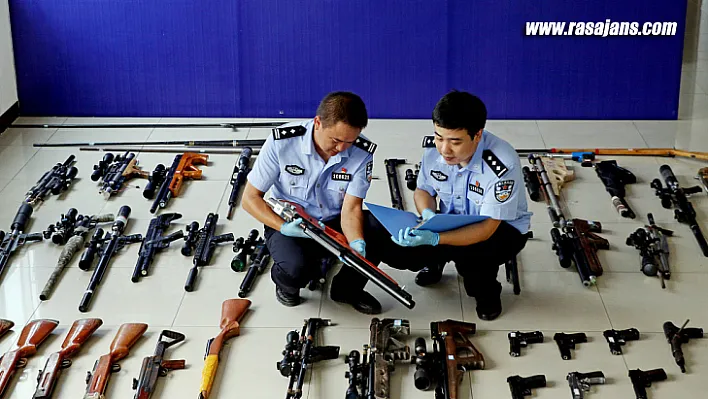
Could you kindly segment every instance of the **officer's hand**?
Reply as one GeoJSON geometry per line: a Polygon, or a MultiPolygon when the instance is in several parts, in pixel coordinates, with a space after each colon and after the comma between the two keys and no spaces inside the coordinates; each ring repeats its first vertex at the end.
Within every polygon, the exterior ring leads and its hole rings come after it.
{"type": "Polygon", "coordinates": [[[431,219],[432,217],[436,215],[435,211],[431,209],[427,208],[422,211],[421,216],[423,221],[427,221],[431,219]]]}
{"type": "Polygon", "coordinates": [[[281,234],[291,237],[302,238],[310,238],[304,232],[303,228],[299,224],[303,222],[301,218],[297,218],[289,222],[285,222],[281,225],[280,230],[281,234]]]}
{"type": "Polygon", "coordinates": [[[351,248],[358,252],[361,256],[365,258],[366,256],[366,242],[362,239],[358,239],[353,241],[349,244],[351,248]]]}
{"type": "Polygon", "coordinates": [[[394,242],[401,246],[412,247],[426,245],[436,246],[439,242],[439,234],[428,230],[416,230],[409,227],[408,228],[399,230],[398,237],[391,237],[394,242]]]}

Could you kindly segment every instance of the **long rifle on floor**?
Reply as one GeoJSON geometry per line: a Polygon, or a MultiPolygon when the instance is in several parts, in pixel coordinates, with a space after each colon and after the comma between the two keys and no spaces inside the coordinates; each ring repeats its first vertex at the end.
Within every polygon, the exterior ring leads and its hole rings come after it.
{"type": "Polygon", "coordinates": [[[54,124],[50,123],[44,124],[14,124],[9,127],[13,128],[52,128],[79,129],[83,128],[90,129],[119,128],[212,128],[229,128],[235,131],[239,128],[260,128],[277,127],[290,122],[284,121],[273,121],[271,122],[236,122],[214,123],[128,123],[124,124],[120,123],[105,123],[83,124],[54,124]]]}
{"type": "Polygon", "coordinates": [[[253,139],[247,140],[189,140],[167,141],[151,141],[147,142],[135,141],[92,142],[77,142],[55,143],[36,143],[32,145],[35,147],[43,148],[50,147],[92,147],[115,146],[174,146],[201,147],[233,147],[237,148],[246,147],[260,147],[265,143],[265,139],[253,139]]]}
{"type": "Polygon", "coordinates": [[[700,152],[680,150],[671,148],[654,148],[650,149],[622,148],[551,148],[547,149],[516,149],[517,153],[521,156],[527,156],[531,154],[538,153],[563,154],[586,153],[605,156],[646,156],[669,157],[675,157],[690,158],[708,161],[708,152],[700,152]]]}

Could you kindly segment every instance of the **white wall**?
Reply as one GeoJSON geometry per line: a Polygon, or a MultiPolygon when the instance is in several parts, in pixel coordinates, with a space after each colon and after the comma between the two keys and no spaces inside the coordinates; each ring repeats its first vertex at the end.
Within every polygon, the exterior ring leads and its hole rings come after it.
{"type": "Polygon", "coordinates": [[[16,77],[15,73],[10,24],[8,0],[0,0],[0,115],[8,110],[17,100],[16,77]]]}

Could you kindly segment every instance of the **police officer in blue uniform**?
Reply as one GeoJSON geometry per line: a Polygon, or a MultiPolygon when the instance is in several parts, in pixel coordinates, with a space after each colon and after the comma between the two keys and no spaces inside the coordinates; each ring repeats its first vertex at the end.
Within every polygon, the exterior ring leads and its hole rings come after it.
{"type": "MultiPolygon", "coordinates": [[[[269,189],[273,198],[291,201],[302,205],[307,213],[345,235],[351,247],[377,265],[380,251],[376,243],[365,241],[373,229],[381,229],[372,216],[361,209],[372,178],[373,156],[376,145],[360,135],[368,120],[365,104],[357,95],[347,92],[329,93],[321,102],[314,119],[299,123],[293,123],[275,129],[262,148],[249,175],[242,202],[244,209],[265,225],[264,237],[274,263],[270,273],[276,287],[276,299],[285,306],[295,306],[302,302],[298,292],[311,281],[320,278],[322,259],[332,255],[302,232],[298,220],[287,223],[272,211],[263,198],[269,189]]],[[[332,280],[330,296],[335,301],[352,305],[357,310],[366,314],[378,314],[382,310],[379,302],[363,289],[368,280],[353,269],[345,266],[332,280]]]]}
{"type": "Polygon", "coordinates": [[[426,220],[438,213],[488,216],[484,221],[446,232],[438,233],[425,230],[407,230],[391,237],[400,250],[390,251],[384,261],[393,267],[417,271],[416,284],[423,286],[434,284],[441,279],[443,268],[447,261],[453,261],[459,274],[463,277],[466,293],[477,300],[477,315],[484,320],[493,320],[501,314],[501,284],[496,280],[499,266],[513,257],[525,246],[531,214],[528,210],[519,158],[514,148],[508,143],[485,130],[487,111],[483,102],[474,95],[464,92],[453,91],[444,96],[438,103],[433,112],[435,135],[426,137],[423,143],[424,151],[414,196],[417,209],[426,220]]]}

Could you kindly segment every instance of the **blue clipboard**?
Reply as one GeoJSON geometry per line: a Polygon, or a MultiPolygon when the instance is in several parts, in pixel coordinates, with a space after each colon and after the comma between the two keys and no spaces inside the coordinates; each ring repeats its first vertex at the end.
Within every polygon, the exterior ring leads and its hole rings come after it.
{"type": "Polygon", "coordinates": [[[418,216],[414,213],[365,202],[365,204],[373,215],[377,218],[392,236],[397,236],[400,229],[404,229],[408,227],[416,227],[422,230],[427,230],[435,232],[442,232],[456,229],[464,226],[482,221],[488,218],[487,216],[462,215],[454,214],[438,214],[419,226],[420,221],[418,216]]]}

